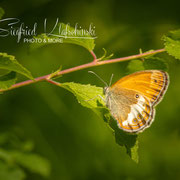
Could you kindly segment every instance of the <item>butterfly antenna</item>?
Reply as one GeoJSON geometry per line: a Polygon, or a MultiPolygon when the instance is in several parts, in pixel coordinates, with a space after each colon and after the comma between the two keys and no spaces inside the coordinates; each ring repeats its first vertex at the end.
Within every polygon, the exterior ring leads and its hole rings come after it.
{"type": "Polygon", "coordinates": [[[99,76],[94,72],[92,71],[88,71],[88,73],[92,73],[93,74],[103,82],[106,86],[107,88],[108,86],[108,84],[99,76]]]}
{"type": "Polygon", "coordinates": [[[111,86],[112,82],[112,81],[114,74],[112,74],[110,79],[109,88],[111,86]]]}

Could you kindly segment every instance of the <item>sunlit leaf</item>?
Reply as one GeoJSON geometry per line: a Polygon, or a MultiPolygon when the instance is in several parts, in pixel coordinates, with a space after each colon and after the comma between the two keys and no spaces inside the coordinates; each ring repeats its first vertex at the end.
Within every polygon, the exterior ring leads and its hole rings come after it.
{"type": "Polygon", "coordinates": [[[178,30],[169,32],[169,34],[168,35],[163,37],[164,42],[166,51],[171,55],[175,57],[176,59],[180,59],[180,29],[178,30]]]}
{"type": "Polygon", "coordinates": [[[13,72],[10,72],[4,75],[0,76],[0,89],[4,89],[3,90],[7,89],[13,85],[16,81],[16,73],[12,71],[13,72]]]}
{"type": "Polygon", "coordinates": [[[112,118],[110,114],[108,109],[105,106],[105,102],[101,99],[104,98],[103,92],[103,88],[89,85],[84,85],[71,82],[73,83],[64,83],[60,84],[60,87],[62,87],[74,94],[78,101],[81,105],[91,109],[95,112],[101,117],[102,117],[107,124],[112,130],[114,133],[116,141],[120,146],[125,146],[127,151],[127,154],[136,162],[138,162],[138,146],[137,135],[131,135],[126,133],[119,129],[117,125],[117,121],[112,118]]]}
{"type": "Polygon", "coordinates": [[[104,98],[103,89],[104,88],[88,85],[84,85],[72,82],[68,83],[62,83],[61,86],[62,87],[73,93],[76,97],[78,101],[81,105],[86,107],[89,108],[95,108],[102,107],[103,104],[104,106],[104,102],[100,97],[104,98]],[[100,105],[101,103],[101,107],[100,105]]]}
{"type": "Polygon", "coordinates": [[[18,62],[15,58],[14,56],[9,55],[5,53],[0,53],[0,69],[5,69],[10,71],[14,71],[23,75],[31,79],[33,79],[33,78],[30,72],[20,64],[18,62]]]}
{"type": "Polygon", "coordinates": [[[94,40],[95,38],[88,34],[82,34],[82,30],[78,29],[75,29],[75,28],[63,23],[59,23],[52,33],[48,33],[39,35],[36,37],[33,38],[37,39],[41,39],[44,41],[41,43],[34,43],[30,45],[31,49],[35,49],[43,46],[48,44],[61,43],[69,43],[79,45],[91,51],[94,49],[95,45],[94,40]],[[66,33],[66,32],[70,32],[71,33],[66,33]]]}

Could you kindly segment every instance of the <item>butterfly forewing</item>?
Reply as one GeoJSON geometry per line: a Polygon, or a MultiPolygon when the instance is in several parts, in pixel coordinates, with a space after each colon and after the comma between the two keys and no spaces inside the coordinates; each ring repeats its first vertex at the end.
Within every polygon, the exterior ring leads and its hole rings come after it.
{"type": "Polygon", "coordinates": [[[130,75],[126,76],[118,81],[114,84],[113,83],[112,88],[115,87],[119,87],[134,90],[142,94],[148,98],[153,105],[157,104],[162,98],[168,86],[169,81],[168,74],[165,72],[157,70],[148,70],[146,71],[142,71],[134,73],[130,75]]]}

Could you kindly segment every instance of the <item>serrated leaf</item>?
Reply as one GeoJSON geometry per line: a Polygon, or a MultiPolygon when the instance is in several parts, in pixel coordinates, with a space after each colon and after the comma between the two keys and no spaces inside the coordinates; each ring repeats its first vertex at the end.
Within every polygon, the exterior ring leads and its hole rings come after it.
{"type": "Polygon", "coordinates": [[[127,67],[128,73],[133,73],[138,71],[155,69],[156,70],[162,70],[167,71],[168,69],[168,64],[162,59],[158,57],[151,57],[153,56],[149,57],[145,59],[143,60],[145,61],[139,60],[134,60],[130,61],[127,67]]]}
{"type": "Polygon", "coordinates": [[[116,141],[116,143],[120,145],[121,146],[125,146],[127,153],[131,158],[131,159],[137,163],[138,163],[139,158],[138,153],[138,135],[134,134],[127,133],[120,129],[117,124],[117,121],[115,120],[111,117],[110,119],[109,117],[108,123],[110,127],[111,127],[114,132],[115,137],[116,141]]]}
{"type": "Polygon", "coordinates": [[[15,85],[16,79],[17,81],[16,74],[16,73],[12,71],[13,72],[10,72],[4,75],[0,76],[0,89],[3,90],[10,88],[14,83],[15,85]]]}
{"type": "Polygon", "coordinates": [[[0,7],[0,20],[4,14],[4,10],[0,7]]]}
{"type": "Polygon", "coordinates": [[[144,67],[147,71],[149,69],[162,70],[167,71],[168,69],[168,64],[162,59],[158,57],[150,57],[150,58],[145,60],[143,63],[144,67]]]}
{"type": "Polygon", "coordinates": [[[114,133],[116,141],[120,146],[125,146],[127,151],[127,154],[136,162],[138,162],[138,154],[137,149],[138,151],[138,146],[137,135],[131,135],[126,133],[119,129],[117,125],[117,121],[112,118],[110,114],[108,109],[105,106],[105,102],[101,99],[104,98],[103,92],[103,88],[89,85],[84,85],[71,82],[73,83],[64,83],[60,84],[60,87],[62,87],[73,93],[81,105],[91,109],[96,112],[99,116],[103,118],[104,120],[114,133]],[[101,96],[102,98],[98,97],[101,96]]]}
{"type": "Polygon", "coordinates": [[[30,171],[34,173],[37,173],[43,176],[49,176],[50,172],[50,165],[48,161],[44,158],[36,154],[28,153],[24,153],[17,151],[13,151],[11,152],[10,153],[10,154],[13,158],[17,164],[21,165],[21,166],[26,168],[30,171]]]}
{"type": "MultiPolygon", "coordinates": [[[[71,39],[71,35],[66,35],[66,37],[63,42],[65,43],[69,43],[76,44],[82,46],[87,49],[89,50],[93,50],[95,46],[93,37],[92,37],[89,35],[81,35],[81,30],[77,30],[77,35],[75,36],[79,38],[74,38],[72,37],[71,39]]],[[[62,23],[60,25],[61,27],[61,31],[65,31],[66,29],[71,32],[73,32],[75,29],[74,28],[69,26],[69,25],[62,23]]]]}
{"type": "Polygon", "coordinates": [[[168,35],[163,37],[165,48],[168,53],[173,56],[177,59],[180,59],[180,28],[179,30],[173,31],[171,31],[168,35]]]}
{"type": "Polygon", "coordinates": [[[89,108],[98,108],[103,106],[104,105],[105,105],[103,100],[100,97],[104,98],[103,89],[104,88],[88,85],[84,85],[77,83],[71,82],[69,83],[61,83],[61,85],[60,86],[64,88],[73,93],[76,97],[78,101],[81,105],[86,107],[89,108]]]}
{"type": "Polygon", "coordinates": [[[23,75],[29,78],[29,79],[33,79],[33,78],[30,72],[20,64],[18,62],[15,58],[14,56],[9,55],[5,53],[0,53],[0,69],[5,69],[10,71],[14,71],[23,75]]]}
{"type": "MultiPolygon", "coordinates": [[[[30,45],[31,49],[35,49],[43,46],[49,44],[53,43],[54,45],[54,41],[51,41],[51,39],[57,39],[62,38],[63,43],[69,43],[79,45],[91,51],[94,49],[95,45],[94,40],[96,38],[86,34],[82,34],[82,30],[79,30],[69,26],[68,24],[61,23],[60,22],[56,28],[55,28],[53,32],[48,34],[49,33],[39,35],[39,36],[33,38],[39,38],[43,40],[45,40],[41,43],[35,43],[30,45]],[[66,32],[72,32],[76,33],[75,35],[72,33],[66,34],[66,32]]],[[[59,42],[58,40],[57,42],[59,42]]]]}
{"type": "Polygon", "coordinates": [[[19,167],[15,166],[9,166],[3,162],[1,160],[0,163],[0,179],[3,180],[24,180],[25,178],[25,174],[19,167]]]}

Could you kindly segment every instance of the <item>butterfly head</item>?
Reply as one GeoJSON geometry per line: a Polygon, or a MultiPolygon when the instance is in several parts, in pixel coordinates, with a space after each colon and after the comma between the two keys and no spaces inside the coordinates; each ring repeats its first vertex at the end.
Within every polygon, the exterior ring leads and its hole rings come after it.
{"type": "Polygon", "coordinates": [[[113,74],[111,76],[110,80],[109,85],[99,76],[94,72],[92,71],[88,71],[88,72],[93,74],[105,84],[105,86],[103,90],[104,94],[107,94],[109,91],[109,87],[110,87],[112,82],[113,74]]]}
{"type": "Polygon", "coordinates": [[[109,92],[109,86],[105,86],[103,90],[104,94],[108,94],[109,92]]]}

